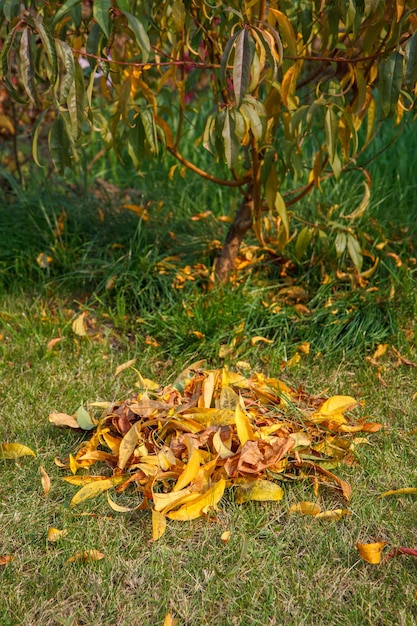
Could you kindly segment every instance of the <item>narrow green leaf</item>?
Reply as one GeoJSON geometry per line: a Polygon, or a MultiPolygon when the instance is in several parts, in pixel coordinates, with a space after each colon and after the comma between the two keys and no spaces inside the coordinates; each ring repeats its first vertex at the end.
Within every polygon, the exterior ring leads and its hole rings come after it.
{"type": "Polygon", "coordinates": [[[71,125],[73,139],[78,139],[81,134],[81,130],[85,115],[84,113],[85,105],[85,85],[83,72],[81,66],[77,63],[75,67],[75,76],[68,95],[67,102],[68,109],[71,125]]]}
{"type": "Polygon", "coordinates": [[[226,111],[224,124],[222,132],[224,154],[227,165],[231,169],[235,164],[238,156],[239,146],[235,132],[234,123],[229,110],[226,111]]]}
{"type": "Polygon", "coordinates": [[[82,4],[81,3],[82,0],[67,0],[60,8],[55,15],[51,26],[55,26],[66,14],[70,12],[72,8],[78,4],[82,4]]]}
{"type": "Polygon", "coordinates": [[[150,41],[147,33],[144,27],[140,21],[136,17],[130,13],[126,11],[122,10],[123,15],[125,16],[128,22],[129,27],[133,33],[137,44],[141,50],[143,62],[146,63],[149,57],[150,49],[150,41]]]}
{"type": "Polygon", "coordinates": [[[130,75],[129,77],[124,80],[121,86],[119,93],[119,108],[122,118],[126,124],[126,125],[130,126],[129,117],[128,118],[129,110],[128,106],[131,92],[132,79],[130,75]]]}
{"type": "Polygon", "coordinates": [[[401,88],[403,67],[403,61],[404,57],[399,52],[395,51],[389,58],[380,62],[379,67],[379,76],[378,89],[380,96],[383,112],[386,117],[393,117],[396,113],[398,100],[401,88]]]}
{"type": "MultiPolygon", "coordinates": [[[[99,56],[99,47],[100,41],[102,34],[99,24],[93,24],[90,30],[87,41],[86,46],[86,51],[88,55],[99,56]]],[[[95,70],[97,63],[97,59],[90,56],[87,56],[91,68],[95,70]]]]}
{"type": "Polygon", "coordinates": [[[60,173],[64,173],[65,168],[66,166],[71,167],[71,142],[67,130],[65,122],[62,115],[61,115],[55,119],[49,133],[49,147],[54,164],[57,169],[60,173]]]}
{"type": "MultiPolygon", "coordinates": [[[[261,30],[257,27],[251,26],[251,32],[257,41],[259,46],[264,50],[269,63],[272,70],[272,80],[273,82],[276,78],[278,70],[278,65],[274,55],[271,50],[270,44],[269,44],[261,30]]],[[[282,49],[282,43],[281,46],[282,49]]]]}
{"type": "Polygon", "coordinates": [[[334,160],[336,154],[336,150],[338,133],[338,119],[336,114],[333,108],[329,107],[326,112],[325,119],[325,130],[326,142],[330,163],[334,160]]]}
{"type": "Polygon", "coordinates": [[[228,41],[225,48],[221,61],[220,66],[220,79],[223,85],[226,85],[226,80],[227,68],[229,61],[233,45],[236,39],[241,31],[236,32],[228,41]]]}
{"type": "Polygon", "coordinates": [[[349,233],[347,236],[347,247],[349,255],[358,271],[360,272],[362,268],[363,262],[363,257],[361,247],[359,242],[354,236],[349,233]]]}
{"type": "Polygon", "coordinates": [[[275,201],[275,208],[281,218],[286,234],[288,241],[290,234],[290,230],[289,219],[284,199],[283,198],[279,191],[277,191],[275,201]]]}
{"type": "Polygon", "coordinates": [[[140,114],[146,138],[151,154],[158,155],[158,145],[156,129],[154,119],[152,114],[149,109],[143,109],[140,114]]]}
{"type": "Polygon", "coordinates": [[[342,232],[339,232],[336,237],[335,242],[335,246],[337,257],[340,258],[345,251],[347,244],[347,237],[346,233],[342,232]]]}
{"type": "Polygon", "coordinates": [[[145,142],[146,138],[141,116],[138,114],[133,120],[136,124],[130,128],[128,132],[128,151],[135,168],[139,169],[141,165],[145,151],[145,142]]]}
{"type": "Polygon", "coordinates": [[[1,66],[2,70],[2,79],[7,91],[11,97],[19,102],[25,102],[25,100],[21,98],[19,94],[14,86],[9,74],[12,65],[10,61],[10,53],[20,26],[19,22],[10,32],[6,40],[3,45],[0,55],[1,66]]]}
{"type": "Polygon", "coordinates": [[[111,0],[94,0],[93,5],[93,14],[95,19],[99,25],[102,31],[105,35],[108,40],[110,37],[110,23],[109,16],[111,5],[111,0]]]}
{"type": "Polygon", "coordinates": [[[407,42],[405,46],[405,75],[404,79],[405,85],[411,88],[414,87],[417,80],[417,32],[416,30],[407,42]]]}
{"type": "Polygon", "coordinates": [[[27,28],[22,31],[19,49],[20,71],[22,82],[28,97],[35,107],[37,106],[37,97],[36,95],[34,77],[35,79],[31,42],[31,35],[30,30],[27,28]]]}
{"type": "Polygon", "coordinates": [[[49,111],[48,107],[38,116],[32,130],[32,156],[35,162],[38,167],[44,167],[40,162],[38,152],[38,141],[41,128],[42,122],[46,115],[49,111]]]}
{"type": "Polygon", "coordinates": [[[233,84],[236,102],[238,107],[239,107],[248,90],[250,82],[251,56],[251,52],[249,38],[247,30],[243,29],[239,34],[236,40],[234,61],[233,68],[233,84]]]}
{"type": "Polygon", "coordinates": [[[312,230],[306,225],[299,233],[296,240],[295,247],[295,252],[296,258],[300,261],[304,255],[307,249],[308,245],[311,241],[312,237],[312,230]]]}
{"type": "Polygon", "coordinates": [[[54,44],[54,41],[49,31],[40,19],[33,17],[25,17],[27,23],[31,25],[37,33],[41,40],[42,45],[42,49],[46,54],[48,62],[47,67],[47,74],[52,85],[54,85],[58,76],[58,67],[57,56],[54,44]]]}
{"type": "Polygon", "coordinates": [[[248,102],[243,102],[240,109],[243,115],[247,120],[249,124],[251,130],[256,141],[260,142],[263,138],[265,130],[265,117],[262,119],[252,105],[247,103],[248,102]]]}

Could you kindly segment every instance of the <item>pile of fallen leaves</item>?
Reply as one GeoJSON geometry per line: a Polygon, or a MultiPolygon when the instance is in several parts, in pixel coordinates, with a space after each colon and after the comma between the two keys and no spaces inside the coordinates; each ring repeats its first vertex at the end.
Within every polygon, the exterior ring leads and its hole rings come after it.
{"type": "MultiPolygon", "coordinates": [[[[310,395],[301,389],[293,389],[282,381],[256,372],[249,377],[226,369],[206,370],[201,362],[185,369],[171,385],[161,386],[137,373],[139,392],[129,400],[114,404],[93,403],[89,408],[100,407],[106,410],[99,420],[83,406],[75,414],[53,413],[48,417],[53,424],[91,431],[91,436],[65,461],[56,460],[57,464],[73,473],[64,480],[81,487],[72,499],[71,506],[77,505],[104,492],[112,509],[121,512],[148,508],[152,510],[153,538],[157,539],[165,532],[166,520],[191,520],[204,515],[214,515],[226,489],[233,489],[234,502],[281,500],[284,494],[281,486],[286,480],[311,480],[317,501],[321,487],[330,487],[339,491],[343,501],[348,502],[351,496],[351,486],[331,471],[343,463],[355,463],[354,448],[368,440],[360,432],[375,432],[383,426],[363,418],[354,420],[346,416],[346,412],[358,406],[358,402],[350,396],[335,396],[328,398],[310,395]],[[132,508],[117,503],[108,493],[113,489],[116,495],[128,489],[138,494],[138,504],[132,508]],[[99,461],[109,468],[105,475],[91,475],[88,470],[99,461]]],[[[339,519],[349,511],[345,508],[323,511],[317,502],[300,502],[289,510],[296,512],[334,519],[339,519]]],[[[130,362],[118,368],[119,372],[130,366],[130,362]]]]}

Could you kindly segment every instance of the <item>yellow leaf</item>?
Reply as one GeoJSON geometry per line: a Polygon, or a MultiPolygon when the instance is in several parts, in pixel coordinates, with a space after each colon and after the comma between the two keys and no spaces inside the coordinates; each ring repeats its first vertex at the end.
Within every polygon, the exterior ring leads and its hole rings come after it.
{"type": "Polygon", "coordinates": [[[226,544],[227,543],[229,542],[230,538],[230,530],[227,530],[223,532],[220,539],[221,539],[222,543],[226,544]]]}
{"type": "Polygon", "coordinates": [[[333,510],[327,510],[320,512],[315,515],[316,518],[331,520],[340,520],[345,515],[350,515],[350,511],[347,509],[335,509],[333,510]]]}
{"type": "Polygon", "coordinates": [[[235,420],[238,437],[242,446],[249,440],[254,441],[255,439],[254,433],[246,413],[241,407],[238,403],[235,410],[235,420]]]}
{"type": "Polygon", "coordinates": [[[217,504],[223,496],[226,485],[225,479],[221,479],[205,493],[189,504],[186,504],[176,511],[168,512],[167,517],[174,520],[187,521],[195,519],[199,517],[204,513],[207,513],[210,509],[215,508],[217,504]]]}
{"type": "Polygon", "coordinates": [[[164,510],[165,512],[171,508],[177,505],[177,503],[185,497],[191,495],[196,495],[192,492],[191,488],[187,488],[180,491],[174,492],[174,491],[166,493],[157,493],[153,492],[152,497],[154,504],[155,510],[160,512],[164,510]]]}
{"type": "Polygon", "coordinates": [[[303,353],[304,354],[309,354],[310,348],[310,342],[303,342],[298,346],[297,350],[303,353]]]}
{"type": "Polygon", "coordinates": [[[65,413],[51,413],[48,418],[51,423],[58,426],[67,426],[75,429],[79,429],[80,427],[76,419],[72,416],[65,413]]]}
{"type": "Polygon", "coordinates": [[[163,624],[163,626],[177,626],[178,622],[178,619],[174,618],[171,613],[168,613],[165,617],[163,624]]]}
{"type": "Polygon", "coordinates": [[[87,562],[90,561],[97,561],[106,558],[104,554],[94,549],[92,550],[77,551],[71,558],[67,559],[66,563],[76,562],[83,561],[87,562]]]}
{"type": "Polygon", "coordinates": [[[259,479],[257,480],[243,479],[238,481],[238,488],[236,489],[234,499],[235,503],[240,504],[251,500],[258,501],[280,501],[284,495],[283,489],[275,483],[271,481],[259,479]]]}
{"type": "Polygon", "coordinates": [[[213,435],[213,446],[215,450],[221,459],[227,458],[234,455],[234,452],[229,448],[228,448],[222,440],[220,434],[220,429],[213,435]]]}
{"type": "Polygon", "coordinates": [[[318,415],[328,417],[332,417],[340,414],[357,406],[358,402],[353,397],[349,396],[333,396],[324,402],[320,409],[313,415],[318,415]]]}
{"type": "Polygon", "coordinates": [[[200,454],[198,448],[193,448],[191,454],[191,455],[183,471],[180,475],[173,489],[174,492],[178,492],[190,484],[197,474],[200,467],[200,454]]]}
{"type": "Polygon", "coordinates": [[[88,313],[84,312],[83,311],[72,323],[72,329],[74,333],[75,334],[79,336],[85,336],[87,335],[87,331],[85,325],[84,319],[88,313]]]}
{"type": "Polygon", "coordinates": [[[357,548],[362,559],[372,564],[376,564],[380,563],[382,550],[387,543],[388,542],[383,541],[379,542],[364,544],[358,542],[354,545],[357,548]]]}
{"type": "Polygon", "coordinates": [[[285,362],[285,365],[290,368],[295,366],[300,362],[301,358],[300,354],[297,352],[295,352],[295,353],[289,360],[285,362]]]}
{"type": "Polygon", "coordinates": [[[4,443],[0,445],[0,459],[16,459],[25,456],[29,455],[35,457],[36,455],[30,448],[25,445],[18,443],[4,443]]]}
{"type": "Polygon", "coordinates": [[[124,436],[120,443],[119,452],[119,457],[118,466],[120,469],[124,469],[128,461],[135,449],[139,439],[139,432],[137,428],[137,424],[134,424],[124,436]]]}
{"type": "Polygon", "coordinates": [[[60,530],[56,528],[50,527],[47,532],[47,540],[50,542],[56,542],[63,538],[67,535],[68,531],[64,529],[65,530],[60,530]]]}
{"type": "Polygon", "coordinates": [[[78,486],[88,484],[99,481],[108,480],[108,476],[91,476],[87,475],[81,476],[80,475],[76,476],[63,477],[62,480],[74,485],[78,486]]]}
{"type": "Polygon", "coordinates": [[[41,480],[43,488],[43,494],[44,496],[48,494],[50,490],[51,486],[51,482],[49,476],[43,467],[44,466],[40,466],[41,480]]]}
{"type": "Polygon", "coordinates": [[[268,344],[273,344],[274,342],[274,340],[265,338],[266,337],[259,336],[255,336],[251,338],[251,345],[254,346],[258,343],[261,342],[268,344]]]}
{"type": "Polygon", "coordinates": [[[393,495],[399,495],[416,494],[417,492],[417,488],[413,487],[405,487],[407,488],[402,488],[394,490],[390,490],[383,493],[378,496],[380,498],[393,495]]]}
{"type": "Polygon", "coordinates": [[[109,494],[107,490],[107,498],[109,505],[113,510],[117,512],[124,513],[131,512],[136,510],[142,506],[141,502],[137,507],[133,507],[133,508],[121,505],[118,504],[111,499],[109,494]]]}
{"type": "Polygon", "coordinates": [[[379,344],[376,349],[372,357],[372,359],[376,360],[385,354],[389,346],[389,344],[379,344]]]}
{"type": "Polygon", "coordinates": [[[166,517],[160,512],[152,508],[152,537],[153,541],[155,541],[162,537],[165,532],[166,528],[166,517]]]}
{"type": "Polygon", "coordinates": [[[122,483],[126,478],[122,476],[116,476],[111,478],[94,482],[93,483],[89,483],[83,487],[75,494],[70,503],[70,506],[75,506],[88,499],[95,497],[101,493],[110,489],[116,485],[122,483]]]}
{"type": "Polygon", "coordinates": [[[126,369],[130,368],[133,364],[134,365],[137,359],[136,358],[132,358],[134,359],[131,359],[118,366],[115,371],[114,374],[115,377],[120,373],[126,369]]]}
{"type": "Polygon", "coordinates": [[[289,513],[297,513],[303,515],[310,515],[315,516],[321,512],[321,507],[317,503],[311,502],[303,501],[292,505],[289,509],[289,513]]]}

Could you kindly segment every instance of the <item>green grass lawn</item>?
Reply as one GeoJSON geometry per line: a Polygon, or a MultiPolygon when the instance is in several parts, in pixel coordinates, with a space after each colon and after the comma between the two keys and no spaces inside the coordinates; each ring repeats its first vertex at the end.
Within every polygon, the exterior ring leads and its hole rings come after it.
{"type": "MultiPolygon", "coordinates": [[[[336,279],[337,264],[331,250],[321,252],[322,273],[305,259],[286,277],[271,259],[263,258],[234,285],[207,291],[204,268],[194,268],[193,281],[182,268],[211,263],[213,240],[221,240],[228,226],[214,218],[226,214],[233,198],[189,177],[168,182],[161,199],[160,178],[150,172],[134,183],[126,170],[109,163],[94,175],[112,180],[118,189],[110,201],[101,187],[88,180],[89,193],[58,181],[53,188],[40,178],[24,192],[17,188],[2,199],[0,209],[0,442],[18,442],[30,446],[38,456],[0,462],[0,557],[14,555],[14,560],[0,567],[1,588],[0,619],[1,625],[162,625],[168,612],[178,619],[178,626],[269,625],[414,625],[417,620],[417,559],[403,554],[374,566],[359,558],[355,542],[387,541],[386,554],[395,546],[417,547],[417,495],[377,497],[386,490],[417,486],[417,368],[406,362],[417,363],[417,303],[415,278],[416,192],[409,161],[384,157],[377,167],[373,164],[374,185],[367,223],[375,245],[386,237],[385,250],[398,256],[383,254],[377,273],[365,288],[359,289],[336,279]],[[186,364],[205,358],[208,367],[235,366],[243,360],[249,372],[260,371],[314,394],[347,394],[365,402],[361,413],[386,426],[354,449],[357,463],[334,470],[352,485],[351,514],[336,522],[288,514],[291,504],[317,499],[309,482],[284,482],[285,496],[281,502],[235,504],[231,494],[222,500],[216,520],[170,521],[164,537],[153,543],[150,511],[116,514],[102,496],[70,510],[69,503],[76,489],[61,479],[66,473],[53,462],[73,452],[82,439],[80,433],[52,426],[47,419],[50,412],[73,413],[82,402],[126,400],[135,390],[136,374],[129,369],[114,377],[115,368],[133,357],[142,376],[170,383],[186,364]],[[96,562],[66,563],[76,551],[92,549],[102,552],[106,558],[96,562]],[[72,323],[82,310],[88,312],[89,336],[74,335],[72,323]],[[311,347],[293,367],[286,365],[303,341],[311,347]],[[46,541],[50,526],[68,531],[57,544],[46,541]],[[51,476],[52,490],[44,497],[39,466],[51,476]],[[375,365],[369,360],[380,343],[391,346],[375,365]],[[125,205],[145,206],[150,216],[145,222],[125,205]],[[190,217],[208,209],[213,213],[205,219],[190,222],[190,217]],[[287,291],[295,286],[304,290],[296,299],[287,291]],[[230,542],[222,543],[221,534],[230,529],[230,542]],[[259,335],[271,343],[250,341],[259,335]],[[52,348],[47,343],[60,337],[52,348]]],[[[352,194],[348,182],[329,186],[320,202],[322,207],[360,201],[362,189],[352,194]]],[[[322,508],[347,506],[334,490],[320,491],[322,508]]],[[[307,220],[319,219],[317,204],[307,199],[299,214],[307,220]]],[[[415,130],[402,138],[397,154],[412,153],[415,130]]]]}

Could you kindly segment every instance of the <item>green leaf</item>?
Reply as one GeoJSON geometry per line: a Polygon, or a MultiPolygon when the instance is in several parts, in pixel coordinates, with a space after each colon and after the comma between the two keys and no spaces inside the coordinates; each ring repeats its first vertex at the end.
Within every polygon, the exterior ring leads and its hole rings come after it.
{"type": "Polygon", "coordinates": [[[137,44],[141,50],[143,62],[146,63],[149,57],[150,49],[150,41],[146,31],[144,27],[140,21],[136,17],[130,13],[126,11],[122,10],[123,15],[125,16],[128,22],[129,27],[133,33],[137,44]]]}
{"type": "Polygon", "coordinates": [[[335,242],[335,246],[337,257],[340,258],[345,251],[347,244],[347,237],[346,233],[342,232],[339,232],[336,237],[335,242]]]}
{"type": "Polygon", "coordinates": [[[349,233],[347,236],[347,247],[349,255],[358,271],[360,272],[362,268],[363,262],[363,257],[360,243],[354,236],[349,233]]]}
{"type": "Polygon", "coordinates": [[[60,8],[55,15],[51,26],[55,26],[66,14],[70,12],[72,8],[78,4],[81,4],[81,0],[67,0],[60,8]]]}
{"type": "Polygon", "coordinates": [[[93,429],[97,425],[92,419],[88,411],[81,405],[76,412],[76,419],[80,428],[84,430],[89,430],[93,429]]]}
{"type": "Polygon", "coordinates": [[[149,109],[143,109],[140,114],[146,138],[151,154],[158,155],[158,145],[156,129],[154,119],[152,114],[149,109]]]}
{"type": "Polygon", "coordinates": [[[383,112],[386,117],[393,117],[396,113],[398,100],[401,88],[403,65],[403,57],[399,52],[395,51],[389,58],[380,62],[379,67],[379,77],[378,88],[383,112]]]}
{"type": "Polygon", "coordinates": [[[233,35],[228,41],[225,48],[221,61],[220,66],[220,79],[223,86],[226,85],[226,80],[227,68],[233,45],[236,39],[241,32],[239,31],[233,35]]]}
{"type": "Polygon", "coordinates": [[[333,108],[329,107],[326,112],[325,119],[325,128],[326,142],[330,163],[334,160],[336,154],[336,150],[338,134],[338,119],[336,114],[333,108]]]}
{"type": "Polygon", "coordinates": [[[300,261],[304,255],[310,242],[312,238],[312,230],[306,225],[299,233],[296,240],[295,247],[295,252],[296,258],[300,261]]]}
{"type": "Polygon", "coordinates": [[[254,137],[257,142],[262,141],[265,131],[266,124],[264,115],[262,119],[259,114],[252,105],[244,101],[241,106],[240,109],[243,115],[247,120],[254,137]]]}
{"type": "Polygon", "coordinates": [[[31,43],[31,35],[30,30],[27,28],[22,31],[19,49],[20,71],[23,85],[30,100],[36,108],[37,104],[37,98],[35,88],[35,83],[34,81],[35,77],[31,43]]]}
{"type": "Polygon", "coordinates": [[[284,199],[283,198],[279,191],[277,191],[275,201],[275,207],[281,219],[286,233],[287,239],[289,239],[290,233],[289,219],[284,199]]]}
{"type": "Polygon", "coordinates": [[[236,102],[238,107],[239,107],[248,90],[250,82],[251,58],[251,52],[249,38],[247,30],[243,29],[239,34],[236,40],[235,52],[233,68],[233,84],[236,102]]]}
{"type": "Polygon", "coordinates": [[[110,31],[109,16],[111,5],[111,0],[94,0],[93,5],[93,14],[95,19],[99,25],[102,31],[105,35],[108,40],[110,37],[110,31]]]}
{"type": "Polygon", "coordinates": [[[85,117],[84,108],[85,110],[85,85],[83,72],[81,66],[77,63],[75,67],[75,79],[72,83],[68,96],[67,103],[72,132],[72,136],[76,139],[80,138],[82,125],[85,117]]]}
{"type": "Polygon", "coordinates": [[[236,162],[238,155],[239,150],[239,146],[235,132],[234,123],[231,115],[229,110],[226,111],[224,124],[222,132],[224,154],[226,162],[229,168],[233,168],[236,162]]]}
{"type": "MultiPolygon", "coordinates": [[[[273,82],[276,78],[278,70],[278,65],[274,55],[271,49],[270,43],[266,40],[264,35],[260,29],[251,25],[251,32],[258,43],[264,50],[269,63],[272,70],[272,80],[273,82]]],[[[281,48],[282,50],[282,43],[281,48]]]]}
{"type": "Polygon", "coordinates": [[[27,23],[37,32],[42,44],[41,50],[45,52],[48,62],[46,65],[47,74],[52,85],[54,85],[58,76],[58,68],[57,55],[53,39],[49,31],[41,20],[37,18],[29,16],[25,18],[27,23]]]}
{"type": "Polygon", "coordinates": [[[71,167],[71,143],[63,116],[61,115],[55,119],[49,133],[49,147],[54,164],[57,169],[60,173],[64,173],[65,168],[66,166],[71,167]]]}
{"type": "MultiPolygon", "coordinates": [[[[86,51],[88,55],[99,56],[99,47],[100,41],[102,34],[99,24],[93,24],[90,30],[87,41],[86,46],[86,51]]],[[[97,65],[97,59],[90,56],[87,56],[91,68],[95,69],[97,65]]]]}
{"type": "Polygon", "coordinates": [[[44,167],[40,162],[38,152],[38,140],[42,122],[49,110],[50,109],[45,109],[37,118],[32,130],[32,156],[35,162],[38,167],[44,167]]]}

